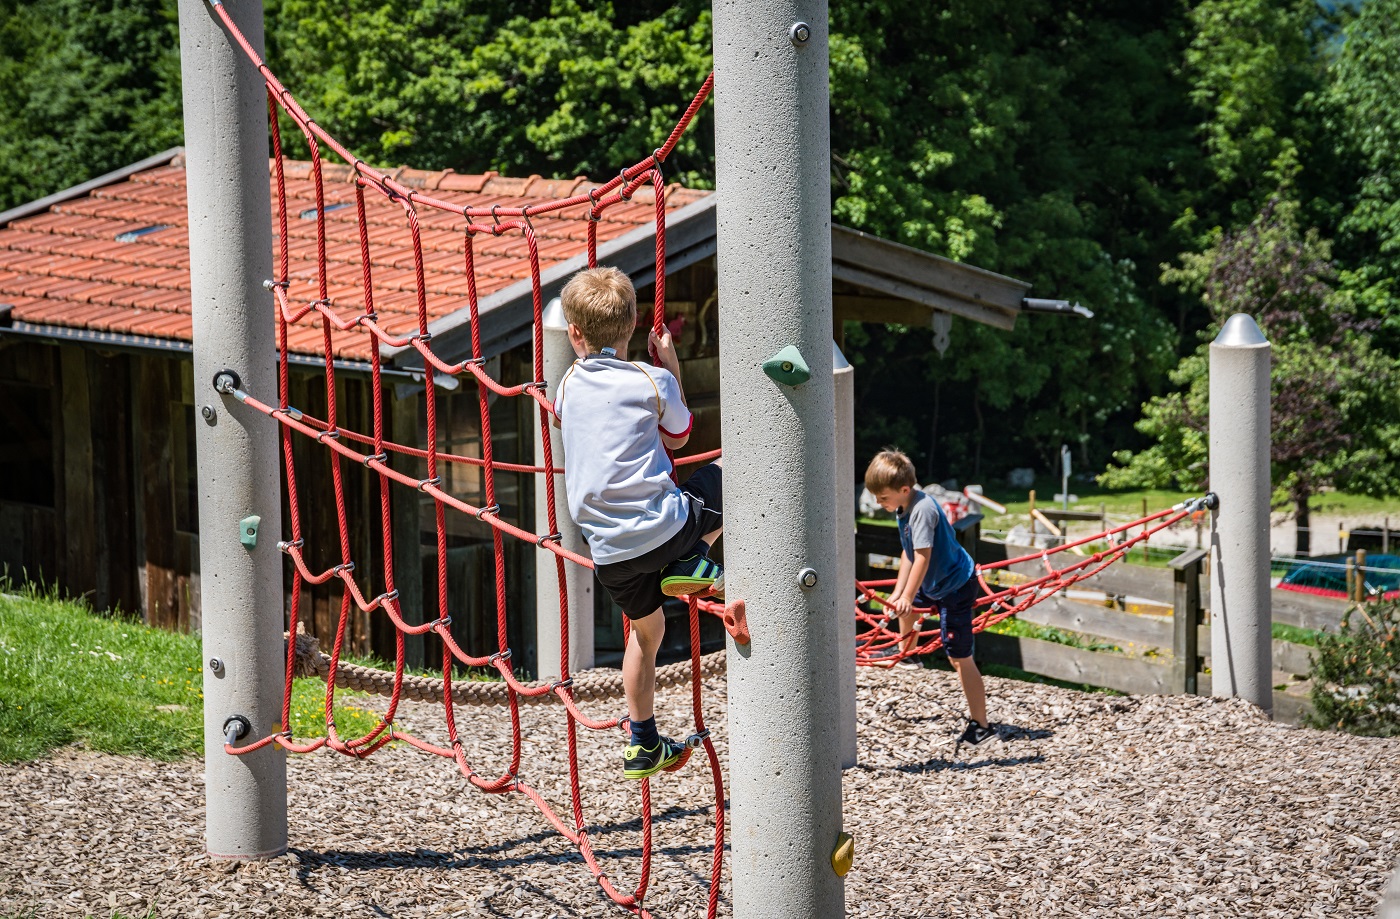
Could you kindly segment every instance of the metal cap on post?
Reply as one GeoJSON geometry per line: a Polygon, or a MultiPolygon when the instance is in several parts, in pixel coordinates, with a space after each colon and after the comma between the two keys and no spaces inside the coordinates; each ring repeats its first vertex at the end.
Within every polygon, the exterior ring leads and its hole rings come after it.
{"type": "Polygon", "coordinates": [[[835,424],[837,577],[839,596],[847,598],[847,603],[838,599],[837,618],[841,648],[838,671],[840,689],[841,763],[842,769],[854,767],[858,763],[856,708],[856,669],[855,662],[856,624],[854,612],[856,505],[854,435],[854,370],[833,340],[833,356],[835,424]]]}
{"type": "Polygon", "coordinates": [[[850,586],[838,577],[834,386],[832,348],[828,12],[826,3],[783,0],[717,0],[713,6],[716,110],[717,254],[719,276],[722,442],[725,459],[725,534],[726,594],[746,601],[753,641],[747,645],[730,644],[728,667],[733,913],[746,919],[804,919],[844,915],[844,876],[853,855],[849,837],[842,832],[840,659],[849,652],[844,637],[850,586]]]}
{"type": "MultiPolygon", "coordinates": [[[[560,678],[562,633],[559,611],[559,581],[555,554],[542,547],[536,554],[536,669],[539,679],[560,678]]],[[[564,565],[569,607],[568,613],[569,669],[571,673],[595,666],[593,570],[566,561],[564,565]]],[[[555,297],[546,305],[543,315],[544,376],[549,386],[546,394],[552,402],[556,398],[558,385],[576,357],[568,338],[568,327],[560,299],[555,297]]],[[[562,474],[555,477],[555,517],[560,546],[587,558],[589,551],[585,538],[570,516],[562,474]]],[[[550,535],[547,513],[548,496],[544,474],[535,476],[535,531],[542,536],[550,535]]],[[[553,465],[561,469],[565,467],[563,439],[553,436],[551,443],[553,465]]],[[[533,424],[536,462],[542,464],[544,459],[542,436],[538,424],[533,424]]]]}
{"type": "MultiPolygon", "coordinates": [[[[205,731],[206,843],[211,856],[230,858],[272,857],[285,851],[287,843],[285,751],[274,743],[245,755],[229,755],[223,748],[229,739],[243,743],[279,731],[284,669],[280,495],[277,425],[235,400],[228,385],[216,389],[215,378],[269,398],[277,393],[273,300],[262,284],[272,277],[267,101],[263,80],[223,28],[212,8],[199,0],[179,0],[188,205],[196,399],[213,407],[211,423],[197,425],[205,731]]],[[[251,44],[261,52],[263,44],[262,3],[252,2],[226,7],[251,44]]]]}
{"type": "Polygon", "coordinates": [[[1270,467],[1270,390],[1271,346],[1252,317],[1242,313],[1231,316],[1209,350],[1209,485],[1219,498],[1211,544],[1210,597],[1213,696],[1245,698],[1268,712],[1272,711],[1269,511],[1271,490],[1270,467]]]}

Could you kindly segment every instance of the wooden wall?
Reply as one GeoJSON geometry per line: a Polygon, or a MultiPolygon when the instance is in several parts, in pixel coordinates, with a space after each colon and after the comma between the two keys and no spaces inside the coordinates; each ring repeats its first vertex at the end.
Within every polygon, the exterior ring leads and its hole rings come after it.
{"type": "Polygon", "coordinates": [[[130,356],[72,345],[52,345],[21,340],[5,343],[0,382],[5,407],[0,413],[0,443],[4,444],[6,488],[0,501],[0,561],[9,566],[12,578],[23,574],[33,581],[55,586],[69,596],[84,598],[98,609],[138,610],[140,601],[135,559],[135,517],[131,493],[132,470],[130,356]]]}
{"type": "MultiPolygon", "coordinates": [[[[0,337],[0,564],[15,579],[54,585],[66,595],[86,597],[95,608],[137,612],[152,625],[183,631],[200,629],[198,473],[194,445],[200,418],[188,355],[145,352],[112,353],[75,343],[54,344],[0,337]]],[[[457,640],[476,654],[495,650],[494,552],[488,526],[451,510],[448,514],[448,608],[457,640]]],[[[390,488],[393,574],[410,623],[438,618],[435,533],[432,501],[408,487],[390,488]]],[[[341,527],[334,495],[331,451],[298,433],[291,437],[307,563],[320,572],[341,561],[341,527]]],[[[361,592],[372,597],[385,589],[379,477],[357,462],[340,461],[345,497],[345,538],[361,592]]],[[[533,549],[505,542],[511,646],[523,647],[533,634],[533,549]]],[[[390,440],[422,447],[427,437],[422,384],[399,378],[386,381],[384,403],[390,440]]],[[[530,461],[532,401],[493,398],[491,409],[498,460],[530,461]]],[[[469,384],[452,393],[439,390],[441,444],[476,454],[479,450],[476,393],[469,384]]],[[[393,658],[396,634],[385,616],[352,610],[347,623],[345,653],[393,658]]],[[[372,390],[365,374],[338,373],[336,397],[341,427],[368,434],[373,430],[372,390]]],[[[329,651],[340,616],[342,590],[336,581],[303,590],[301,618],[329,651]]],[[[528,527],[533,524],[533,490],[521,473],[497,475],[503,518],[528,527]]],[[[327,417],[323,372],[296,368],[291,377],[291,404],[317,418],[327,417]]],[[[531,379],[529,349],[519,349],[501,360],[501,377],[515,383],[531,379]]],[[[410,662],[433,665],[440,660],[441,644],[421,639],[406,641],[410,662]]],[[[461,468],[450,478],[462,499],[480,504],[480,477],[461,468]]],[[[394,466],[420,478],[427,474],[422,459],[394,456],[394,466]]],[[[284,481],[283,536],[291,536],[291,496],[284,481]]],[[[283,568],[290,598],[291,560],[283,568]]]]}

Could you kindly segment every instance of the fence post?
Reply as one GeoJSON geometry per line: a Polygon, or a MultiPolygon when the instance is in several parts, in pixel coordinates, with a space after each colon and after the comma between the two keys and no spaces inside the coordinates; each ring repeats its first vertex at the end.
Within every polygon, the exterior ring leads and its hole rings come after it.
{"type": "MultiPolygon", "coordinates": [[[[1145,564],[1150,563],[1149,539],[1144,539],[1142,543],[1143,553],[1143,559],[1145,564]]],[[[1148,515],[1148,503],[1146,498],[1142,498],[1142,512],[1141,516],[1145,519],[1148,515]]],[[[1144,523],[1143,528],[1144,534],[1148,531],[1149,525],[1144,523]]]]}
{"type": "Polygon", "coordinates": [[[1365,572],[1367,553],[1366,549],[1362,548],[1356,551],[1355,560],[1355,601],[1359,603],[1364,601],[1366,597],[1365,580],[1365,572]]]}
{"type": "Polygon", "coordinates": [[[1200,580],[1203,560],[1209,555],[1205,550],[1197,548],[1182,553],[1168,563],[1174,574],[1173,627],[1174,683],[1177,692],[1194,695],[1198,693],[1197,680],[1199,655],[1198,648],[1198,631],[1201,620],[1200,580]]]}

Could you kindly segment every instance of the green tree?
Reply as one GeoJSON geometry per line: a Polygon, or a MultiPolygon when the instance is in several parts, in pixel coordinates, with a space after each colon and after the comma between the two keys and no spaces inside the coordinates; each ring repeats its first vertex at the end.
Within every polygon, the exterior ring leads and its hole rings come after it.
{"type": "MultiPolygon", "coordinates": [[[[385,166],[406,164],[421,168],[510,174],[590,175],[602,179],[645,156],[664,138],[711,68],[709,3],[625,4],[625,13],[606,3],[457,0],[348,0],[279,0],[269,12],[275,24],[269,59],[309,112],[366,161],[385,166]]],[[[669,177],[704,187],[713,181],[713,123],[707,106],[666,165],[669,177]]],[[[301,139],[288,136],[285,148],[294,155],[305,155],[301,139]]]]}
{"type": "Polygon", "coordinates": [[[1359,176],[1355,194],[1340,224],[1338,243],[1348,270],[1346,284],[1359,292],[1371,315],[1383,320],[1385,341],[1392,350],[1400,345],[1400,304],[1394,280],[1400,272],[1400,97],[1395,90],[1400,84],[1400,0],[1367,0],[1347,26],[1343,43],[1332,70],[1328,114],[1341,157],[1354,159],[1359,176]]]}
{"type": "Polygon", "coordinates": [[[1299,554],[1308,553],[1308,499],[1330,486],[1378,496],[1393,494],[1400,467],[1400,361],[1372,346],[1372,323],[1359,318],[1352,297],[1336,287],[1329,243],[1314,230],[1300,231],[1296,203],[1271,200],[1243,231],[1223,235],[1207,252],[1183,255],[1183,267],[1166,271],[1163,279],[1199,293],[1213,320],[1199,348],[1175,368],[1170,379],[1182,389],[1145,404],[1138,430],[1157,441],[1142,452],[1121,452],[1099,482],[1109,486],[1207,488],[1206,450],[1207,446],[1209,343],[1229,316],[1240,311],[1254,316],[1272,345],[1272,479],[1279,504],[1292,504],[1297,516],[1299,554]]]}
{"type": "Polygon", "coordinates": [[[0,210],[31,201],[179,144],[182,136],[178,27],[175,0],[95,0],[92,4],[75,0],[0,0],[0,210]]]}

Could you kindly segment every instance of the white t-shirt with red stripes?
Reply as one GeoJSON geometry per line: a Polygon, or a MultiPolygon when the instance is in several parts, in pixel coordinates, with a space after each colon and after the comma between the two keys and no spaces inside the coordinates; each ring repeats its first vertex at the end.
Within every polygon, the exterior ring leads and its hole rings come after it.
{"type": "Polygon", "coordinates": [[[604,564],[634,559],[665,543],[680,530],[688,515],[688,503],[671,477],[672,465],[661,439],[662,430],[671,437],[687,436],[693,423],[675,376],[662,368],[609,356],[590,355],[571,364],[556,392],[554,411],[560,422],[565,454],[565,486],[571,515],[586,536],[594,563],[604,564]]]}

